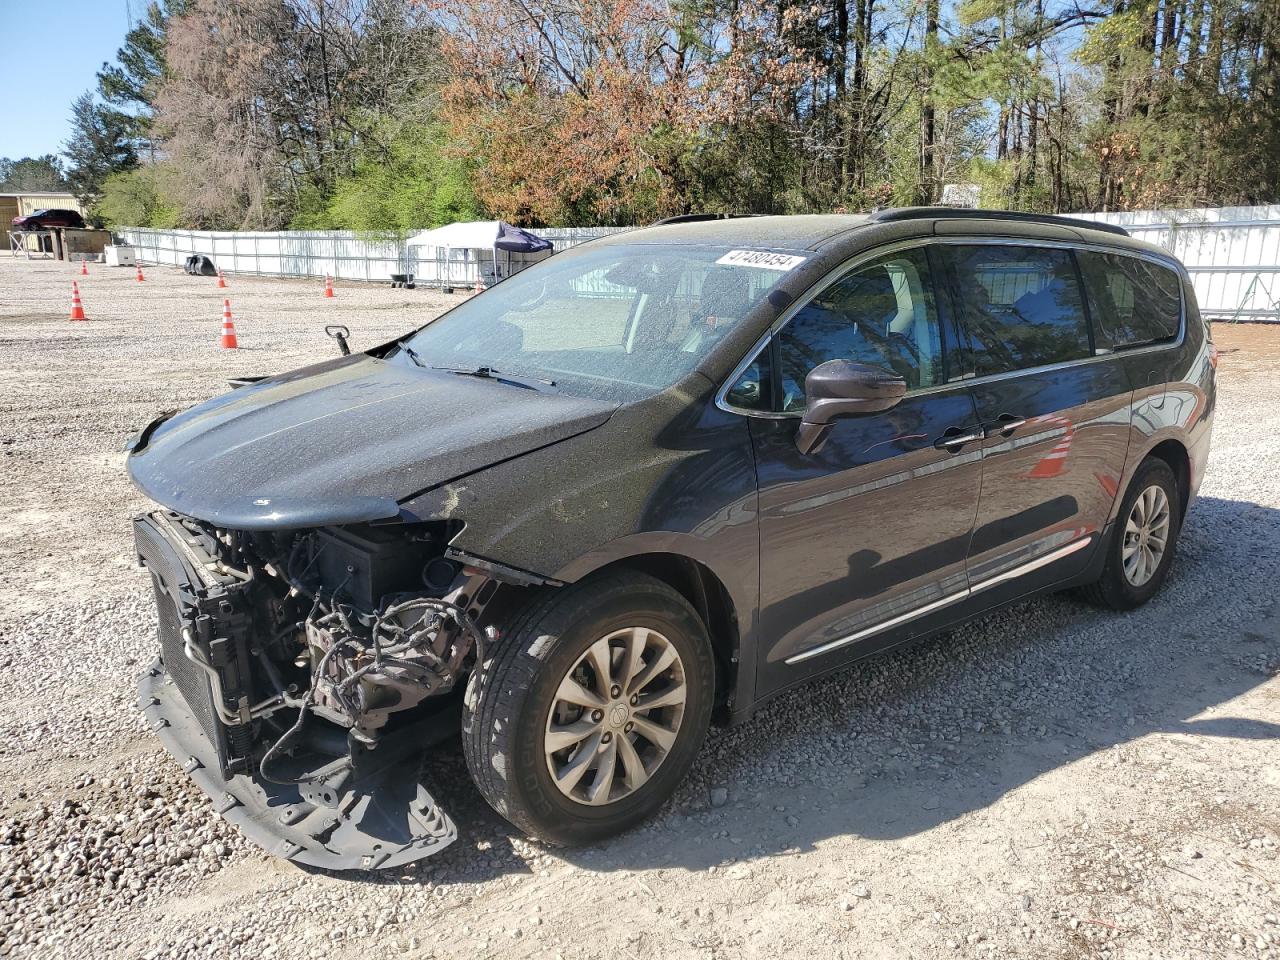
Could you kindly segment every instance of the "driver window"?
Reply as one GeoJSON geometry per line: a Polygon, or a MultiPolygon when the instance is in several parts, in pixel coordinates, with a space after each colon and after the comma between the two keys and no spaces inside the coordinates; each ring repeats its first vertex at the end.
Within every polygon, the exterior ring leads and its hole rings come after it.
{"type": "Polygon", "coordinates": [[[842,359],[880,366],[904,378],[910,391],[943,382],[941,334],[930,279],[926,254],[921,248],[891,255],[864,265],[827,287],[804,307],[779,331],[777,342],[782,393],[781,409],[786,412],[803,411],[806,401],[804,391],[805,377],[814,367],[829,360],[842,359]]]}

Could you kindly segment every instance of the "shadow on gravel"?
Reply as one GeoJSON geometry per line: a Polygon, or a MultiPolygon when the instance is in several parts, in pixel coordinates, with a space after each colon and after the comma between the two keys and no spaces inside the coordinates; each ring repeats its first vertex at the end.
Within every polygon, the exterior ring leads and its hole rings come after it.
{"type": "MultiPolygon", "coordinates": [[[[830,837],[848,835],[883,841],[910,837],[982,808],[1054,769],[1156,732],[1203,739],[1188,750],[1213,750],[1209,738],[1280,739],[1280,724],[1230,716],[1198,717],[1264,683],[1280,669],[1280,615],[1271,586],[1280,574],[1280,511],[1241,501],[1201,497],[1186,521],[1173,574],[1162,593],[1142,609],[1124,615],[1096,610],[1061,595],[1027,601],[915,646],[863,663],[782,697],[737,729],[713,731],[690,778],[657,821],[605,845],[553,852],[566,861],[589,870],[676,868],[696,870],[810,849],[830,837]],[[716,808],[708,802],[712,787],[727,787],[728,800],[716,808]]],[[[512,845],[528,843],[489,808],[470,784],[459,748],[433,758],[427,772],[438,798],[459,824],[460,838],[453,848],[402,875],[341,874],[359,882],[471,882],[530,870],[512,845]]]]}

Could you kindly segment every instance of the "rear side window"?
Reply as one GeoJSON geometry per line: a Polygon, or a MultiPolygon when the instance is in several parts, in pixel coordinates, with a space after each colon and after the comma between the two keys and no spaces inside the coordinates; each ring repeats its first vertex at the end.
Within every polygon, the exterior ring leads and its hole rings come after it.
{"type": "Polygon", "coordinates": [[[1173,270],[1149,260],[1124,255],[1079,251],[1077,256],[1088,293],[1097,347],[1104,351],[1171,340],[1177,337],[1181,316],[1180,278],[1173,270]]]}
{"type": "Polygon", "coordinates": [[[1068,250],[1019,246],[974,245],[942,247],[944,256],[949,260],[957,294],[957,307],[969,338],[977,377],[1086,358],[1092,354],[1083,300],[1071,254],[1068,250]]]}

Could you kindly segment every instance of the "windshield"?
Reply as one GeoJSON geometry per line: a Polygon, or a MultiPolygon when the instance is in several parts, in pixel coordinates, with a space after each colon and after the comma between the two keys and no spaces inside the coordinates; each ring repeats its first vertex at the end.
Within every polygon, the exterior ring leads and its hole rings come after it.
{"type": "Polygon", "coordinates": [[[554,256],[505,280],[483,295],[458,307],[404,340],[415,363],[470,373],[483,368],[509,376],[552,382],[566,392],[603,399],[633,399],[659,391],[686,376],[788,271],[804,260],[803,255],[765,250],[744,251],[712,246],[633,244],[593,247],[554,256]]]}

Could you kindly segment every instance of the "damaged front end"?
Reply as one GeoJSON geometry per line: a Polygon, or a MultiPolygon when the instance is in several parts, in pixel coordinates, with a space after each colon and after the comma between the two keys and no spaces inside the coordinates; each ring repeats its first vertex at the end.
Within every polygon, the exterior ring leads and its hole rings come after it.
{"type": "Polygon", "coordinates": [[[316,867],[337,869],[395,867],[438,852],[456,839],[456,828],[420,780],[427,748],[456,731],[462,682],[484,643],[480,615],[498,587],[496,580],[447,556],[456,523],[362,523],[305,530],[265,531],[226,530],[168,511],[156,511],[133,521],[137,554],[151,575],[159,611],[161,655],[139,682],[140,705],[154,730],[223,816],[270,853],[316,867]]]}

